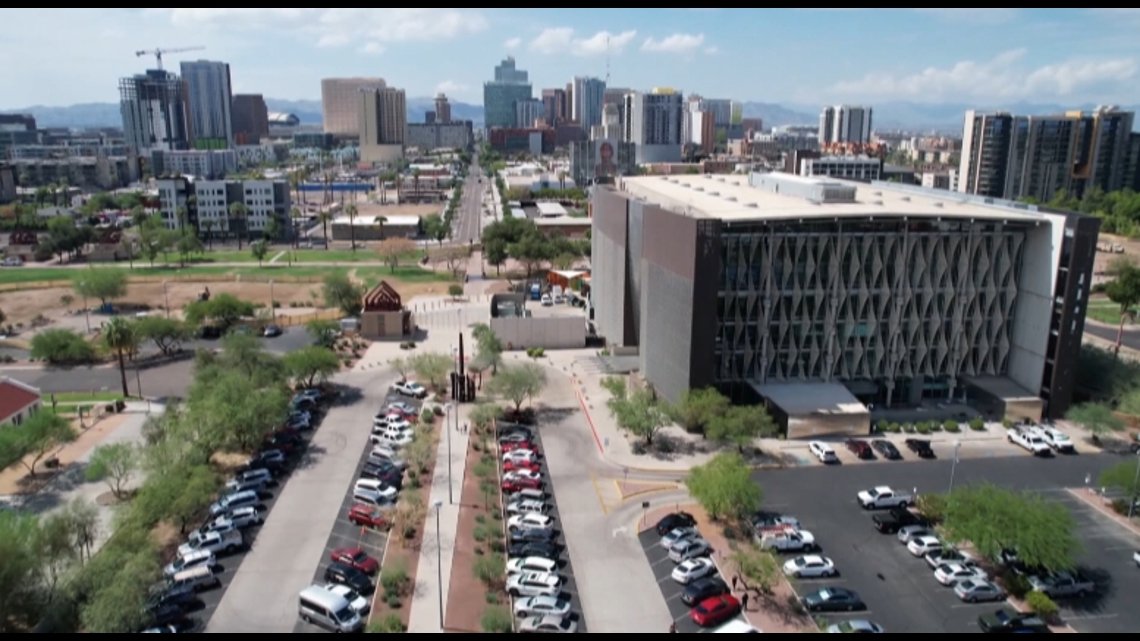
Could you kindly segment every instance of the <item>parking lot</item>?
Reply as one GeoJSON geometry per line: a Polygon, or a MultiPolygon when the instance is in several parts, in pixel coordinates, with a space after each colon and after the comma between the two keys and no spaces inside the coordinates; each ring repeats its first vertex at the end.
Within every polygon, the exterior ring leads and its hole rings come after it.
{"type": "MultiPolygon", "coordinates": [[[[353,488],[351,483],[345,490],[345,496],[314,575],[312,583],[322,585],[327,583],[324,578],[324,574],[330,563],[330,555],[334,549],[359,547],[378,562],[382,569],[388,537],[387,531],[378,530],[353,524],[347,517],[349,511],[356,502],[353,498],[353,488]]],[[[304,622],[298,619],[293,630],[294,633],[325,633],[330,631],[315,625],[304,622]]],[[[419,410],[422,405],[421,401],[390,392],[383,402],[384,407],[389,403],[400,401],[412,404],[419,410]]],[[[360,478],[360,473],[372,447],[371,443],[362,451],[353,476],[353,483],[360,478]]],[[[371,430],[372,415],[361,413],[360,430],[371,430]]],[[[379,589],[379,572],[373,577],[373,583],[379,589]]],[[[372,602],[374,595],[365,595],[372,602]]],[[[378,413],[382,408],[378,407],[373,410],[378,413]]]]}
{"type": "MultiPolygon", "coordinates": [[[[881,534],[872,526],[872,513],[857,506],[854,493],[884,483],[905,491],[946,491],[950,461],[901,463],[888,466],[839,466],[826,469],[802,469],[756,475],[765,491],[766,509],[798,517],[804,529],[813,532],[824,556],[831,558],[841,574],[837,578],[792,582],[800,596],[825,585],[836,585],[858,592],[868,609],[862,613],[822,615],[829,623],[844,619],[869,619],[883,626],[887,632],[950,633],[978,633],[977,617],[1005,604],[966,604],[935,580],[926,560],[912,556],[893,534],[881,534]]],[[[1071,508],[1085,549],[1078,560],[1102,589],[1083,603],[1059,598],[1063,616],[1080,632],[1130,632],[1140,629],[1140,615],[1130,603],[1140,588],[1140,577],[1130,557],[1140,540],[1057,486],[1067,480],[1078,486],[1086,473],[1096,474],[1096,470],[1115,461],[1104,457],[1078,456],[1043,460],[1022,457],[994,460],[964,460],[957,465],[957,483],[985,480],[1009,487],[1038,491],[1071,508]]]]}
{"type": "MultiPolygon", "coordinates": [[[[543,477],[544,489],[546,496],[545,500],[549,508],[547,514],[554,518],[554,525],[557,534],[554,540],[560,548],[559,573],[563,581],[563,587],[561,597],[569,599],[571,606],[571,617],[577,621],[578,626],[577,633],[584,633],[588,631],[582,612],[581,603],[571,561],[565,540],[562,523],[562,518],[555,498],[548,467],[544,457],[539,459],[543,477]]],[[[540,431],[530,427],[534,444],[544,453],[540,431]]],[[[504,523],[510,515],[505,513],[508,498],[504,496],[504,523]]],[[[512,613],[515,599],[511,599],[512,613]]]]}
{"type": "MultiPolygon", "coordinates": [[[[671,573],[677,565],[668,558],[668,552],[660,543],[661,538],[653,528],[639,534],[639,539],[670,613],[678,633],[702,633],[709,632],[724,624],[708,628],[702,628],[693,622],[690,616],[691,607],[681,602],[681,595],[685,587],[673,580],[671,573]]],[[[721,576],[727,585],[731,583],[731,578],[721,576]]],[[[668,630],[655,630],[651,632],[668,632],[668,630]]]]}
{"type": "MultiPolygon", "coordinates": [[[[245,548],[239,553],[219,558],[215,573],[221,580],[221,587],[200,593],[199,597],[201,602],[197,609],[191,612],[189,618],[194,622],[196,630],[201,630],[210,620],[220,603],[243,560],[253,547],[262,526],[258,524],[242,529],[245,544],[245,548]]],[[[287,481],[290,473],[304,454],[305,449],[315,432],[320,426],[327,403],[322,403],[317,410],[312,411],[312,429],[301,432],[302,444],[296,448],[289,458],[288,463],[275,477],[276,484],[266,489],[266,498],[261,502],[263,519],[268,517],[287,481]]]]}

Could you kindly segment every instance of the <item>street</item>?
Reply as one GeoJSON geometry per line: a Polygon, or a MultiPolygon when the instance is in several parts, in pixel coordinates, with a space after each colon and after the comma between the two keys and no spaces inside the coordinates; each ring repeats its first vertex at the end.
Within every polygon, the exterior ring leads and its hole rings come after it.
{"type": "MultiPolygon", "coordinates": [[[[1097,323],[1093,321],[1086,321],[1084,332],[1115,344],[1118,333],[1118,329],[1104,324],[1097,323]]],[[[1126,326],[1123,333],[1122,344],[1124,347],[1135,350],[1140,350],[1140,328],[1126,326]]]]}
{"type": "Polygon", "coordinates": [[[481,238],[481,220],[482,214],[481,205],[483,192],[490,178],[485,177],[477,159],[473,159],[465,181],[461,200],[453,222],[454,228],[451,240],[458,243],[467,242],[479,242],[481,238]]]}

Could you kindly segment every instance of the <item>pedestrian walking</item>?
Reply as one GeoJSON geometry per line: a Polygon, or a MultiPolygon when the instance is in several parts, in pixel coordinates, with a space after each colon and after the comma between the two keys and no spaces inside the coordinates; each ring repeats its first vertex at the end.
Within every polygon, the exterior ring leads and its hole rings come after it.
{"type": "Polygon", "coordinates": [[[739,577],[738,575],[734,575],[732,579],[732,588],[734,592],[738,589],[739,577]]]}
{"type": "Polygon", "coordinates": [[[677,632],[676,623],[674,622],[675,623],[671,623],[669,629],[669,633],[675,633],[677,632]]]}
{"type": "Polygon", "coordinates": [[[744,611],[748,611],[749,599],[750,599],[749,595],[746,591],[742,596],[741,601],[742,607],[744,611]]]}

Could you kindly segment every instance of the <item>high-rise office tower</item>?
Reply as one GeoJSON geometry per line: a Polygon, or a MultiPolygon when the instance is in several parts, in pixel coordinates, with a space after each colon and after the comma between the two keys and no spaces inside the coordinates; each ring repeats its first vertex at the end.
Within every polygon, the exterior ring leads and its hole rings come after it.
{"type": "Polygon", "coordinates": [[[233,96],[232,105],[233,134],[236,145],[247,145],[258,144],[261,139],[268,136],[268,113],[267,106],[262,95],[258,94],[238,94],[233,96]]]}
{"type": "Polygon", "coordinates": [[[435,122],[446,124],[451,122],[451,107],[447,97],[442,93],[438,93],[434,100],[435,122]]]}
{"type": "Polygon", "coordinates": [[[508,57],[495,67],[495,80],[484,84],[484,97],[485,125],[488,129],[495,128],[512,128],[516,126],[517,118],[516,103],[532,99],[532,87],[528,80],[527,71],[517,69],[514,58],[508,57]]]}
{"type": "Polygon", "coordinates": [[[190,141],[192,146],[199,149],[225,149],[233,146],[232,99],[230,68],[226,62],[200,60],[181,62],[182,79],[185,84],[185,94],[190,141]]]}
{"type": "Polygon", "coordinates": [[[568,97],[566,92],[562,88],[542,89],[542,101],[544,105],[544,116],[549,124],[556,125],[565,121],[570,120],[570,111],[568,107],[568,97]]]}
{"type": "Polygon", "coordinates": [[[625,99],[627,117],[625,139],[636,144],[635,153],[638,164],[660,162],[676,162],[680,160],[684,140],[683,135],[684,105],[683,94],[668,88],[656,88],[650,93],[633,92],[626,94],[625,99]]]}
{"type": "Polygon", "coordinates": [[[872,108],[863,106],[841,105],[823,107],[821,112],[819,130],[819,139],[821,146],[836,143],[869,143],[872,129],[872,108]]]}
{"type": "Polygon", "coordinates": [[[154,150],[179,150],[188,148],[188,141],[183,84],[177,75],[164,70],[148,70],[145,74],[119,79],[120,105],[125,139],[129,146],[140,152],[148,152],[154,150]]]}
{"type": "Polygon", "coordinates": [[[325,78],[321,82],[323,127],[325,132],[342,139],[350,139],[359,136],[359,117],[360,91],[370,89],[377,90],[387,87],[383,78],[356,77],[354,78],[325,78]]]}
{"type": "Polygon", "coordinates": [[[402,158],[406,132],[406,96],[403,90],[386,87],[381,89],[362,89],[358,91],[359,111],[359,131],[360,157],[363,162],[380,162],[389,163],[402,158]]]}
{"type": "Polygon", "coordinates": [[[591,77],[574,77],[573,82],[572,109],[572,118],[578,122],[584,131],[589,132],[591,127],[602,124],[602,110],[606,88],[606,82],[600,79],[591,77]]]}

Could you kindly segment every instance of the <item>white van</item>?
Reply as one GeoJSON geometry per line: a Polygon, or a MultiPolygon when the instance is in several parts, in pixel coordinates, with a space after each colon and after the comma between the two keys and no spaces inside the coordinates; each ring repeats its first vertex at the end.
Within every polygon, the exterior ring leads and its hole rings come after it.
{"type": "Polygon", "coordinates": [[[741,618],[737,618],[730,621],[712,631],[714,633],[760,633],[762,630],[755,628],[741,618]]]}
{"type": "Polygon", "coordinates": [[[198,565],[198,566],[185,570],[174,575],[170,582],[171,586],[176,587],[188,587],[197,592],[215,588],[220,586],[220,579],[214,572],[212,567],[205,565],[198,565]]]}
{"type": "Polygon", "coordinates": [[[357,632],[361,630],[364,623],[345,598],[332,592],[320,585],[312,585],[299,592],[299,617],[305,622],[320,626],[335,632],[357,632]]]}
{"type": "Polygon", "coordinates": [[[169,564],[164,569],[165,576],[172,577],[184,571],[199,566],[215,567],[216,563],[216,559],[213,552],[209,550],[195,550],[188,554],[177,557],[169,564]]]}

